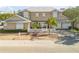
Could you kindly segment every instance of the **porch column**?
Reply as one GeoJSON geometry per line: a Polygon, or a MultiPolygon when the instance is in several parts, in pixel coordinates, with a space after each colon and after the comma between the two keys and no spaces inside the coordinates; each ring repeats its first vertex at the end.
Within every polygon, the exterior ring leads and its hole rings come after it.
{"type": "Polygon", "coordinates": [[[46,32],[48,29],[48,25],[46,23],[46,32]]]}
{"type": "Polygon", "coordinates": [[[27,31],[30,32],[30,23],[29,21],[27,31]]]}

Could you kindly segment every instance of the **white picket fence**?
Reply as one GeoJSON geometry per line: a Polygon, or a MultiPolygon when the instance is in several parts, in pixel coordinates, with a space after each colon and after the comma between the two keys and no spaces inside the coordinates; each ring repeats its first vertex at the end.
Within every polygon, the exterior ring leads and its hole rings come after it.
{"type": "Polygon", "coordinates": [[[30,29],[29,32],[47,32],[47,29],[30,29]]]}
{"type": "MultiPolygon", "coordinates": [[[[30,29],[29,32],[48,32],[48,29],[44,28],[40,29],[30,29]]],[[[50,32],[56,32],[56,30],[54,29],[50,29],[50,32]]]]}

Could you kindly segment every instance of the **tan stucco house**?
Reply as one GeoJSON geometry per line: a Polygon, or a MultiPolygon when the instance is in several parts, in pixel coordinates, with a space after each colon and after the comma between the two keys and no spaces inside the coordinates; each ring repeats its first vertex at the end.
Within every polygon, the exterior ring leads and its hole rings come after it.
{"type": "Polygon", "coordinates": [[[69,22],[67,17],[65,17],[62,13],[63,11],[55,9],[56,8],[48,7],[31,7],[29,8],[28,8],[19,13],[20,16],[30,19],[32,21],[31,25],[36,22],[37,22],[42,26],[39,28],[44,28],[48,27],[48,24],[46,24],[46,21],[49,19],[47,18],[54,17],[56,18],[58,22],[58,26],[54,28],[58,28],[62,29],[60,28],[66,29],[70,26],[71,26],[70,22],[69,22]]]}
{"type": "Polygon", "coordinates": [[[10,18],[5,20],[4,27],[5,30],[13,30],[18,29],[27,30],[25,29],[29,30],[29,26],[31,21],[29,19],[22,17],[18,15],[15,15],[11,17],[10,18]]]}
{"type": "Polygon", "coordinates": [[[28,8],[19,13],[19,15],[25,18],[27,18],[31,20],[30,28],[33,29],[32,26],[32,24],[38,22],[39,23],[41,27],[38,29],[44,29],[44,31],[47,27],[48,29],[48,24],[46,23],[48,20],[48,18],[52,17],[52,16],[57,18],[57,10],[51,7],[32,7],[28,8]]]}

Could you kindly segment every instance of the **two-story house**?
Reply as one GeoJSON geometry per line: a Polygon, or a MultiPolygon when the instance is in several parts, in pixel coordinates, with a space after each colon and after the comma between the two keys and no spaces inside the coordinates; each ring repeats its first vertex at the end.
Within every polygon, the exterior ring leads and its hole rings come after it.
{"type": "Polygon", "coordinates": [[[32,21],[30,26],[32,29],[32,24],[36,22],[38,22],[40,25],[40,29],[43,28],[47,28],[48,26],[48,24],[46,23],[48,19],[48,18],[52,17],[56,17],[57,19],[57,12],[59,12],[55,9],[51,7],[31,7],[27,9],[26,9],[19,13],[19,15],[24,17],[27,18],[32,21]]]}
{"type": "Polygon", "coordinates": [[[32,21],[31,25],[36,22],[39,22],[41,26],[41,28],[45,28],[49,26],[46,24],[46,21],[49,19],[47,18],[54,17],[56,18],[58,22],[58,26],[54,28],[59,29],[68,29],[71,25],[67,17],[62,14],[64,10],[65,9],[61,10],[62,8],[59,10],[56,9],[51,7],[31,7],[27,9],[22,11],[21,14],[18,15],[20,15],[26,18],[27,18],[32,21]]]}

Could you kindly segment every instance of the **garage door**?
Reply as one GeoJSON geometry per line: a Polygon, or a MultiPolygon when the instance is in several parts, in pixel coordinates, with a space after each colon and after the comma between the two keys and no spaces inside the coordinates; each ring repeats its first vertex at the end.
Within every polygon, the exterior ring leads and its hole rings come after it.
{"type": "Polygon", "coordinates": [[[16,29],[23,29],[23,23],[16,23],[16,29]]]}
{"type": "Polygon", "coordinates": [[[64,23],[62,26],[62,28],[68,29],[71,25],[70,23],[64,23]]]}

